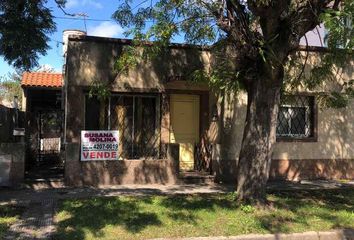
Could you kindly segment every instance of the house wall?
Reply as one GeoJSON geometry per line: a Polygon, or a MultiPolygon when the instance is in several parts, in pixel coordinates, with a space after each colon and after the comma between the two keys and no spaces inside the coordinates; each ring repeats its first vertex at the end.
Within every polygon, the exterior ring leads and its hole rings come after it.
{"type": "Polygon", "coordinates": [[[4,172],[5,169],[1,169],[0,180],[0,186],[15,186],[20,183],[24,181],[25,165],[25,142],[0,143],[0,165],[5,166],[2,164],[8,164],[9,170],[8,182],[2,182],[5,176],[1,175],[6,173],[4,172]]]}
{"type": "Polygon", "coordinates": [[[25,156],[25,146],[22,136],[14,136],[14,130],[15,126],[18,127],[23,127],[24,123],[24,113],[20,111],[16,113],[16,109],[12,108],[8,108],[0,105],[0,186],[13,186],[18,184],[22,182],[24,178],[25,156]],[[14,121],[16,117],[17,113],[18,119],[17,126],[15,125],[14,121]]]}
{"type": "MultiPolygon", "coordinates": [[[[152,92],[160,94],[161,104],[161,144],[169,144],[170,119],[169,106],[169,96],[174,93],[197,94],[201,96],[201,135],[205,134],[214,145],[213,158],[213,169],[218,181],[229,182],[235,181],[237,160],[241,144],[246,110],[247,98],[245,93],[232,94],[228,95],[209,91],[207,86],[200,84],[194,84],[180,80],[195,68],[210,67],[210,51],[185,47],[171,47],[169,51],[150,63],[141,62],[126,75],[118,75],[114,69],[115,62],[121,51],[123,46],[129,43],[123,40],[88,37],[69,37],[65,77],[66,121],[66,161],[65,174],[67,182],[71,185],[98,185],[142,183],[176,183],[177,168],[177,157],[170,157],[165,159],[147,160],[136,160],[88,162],[80,162],[79,158],[80,148],[80,132],[85,127],[84,119],[85,115],[84,108],[85,96],[94,82],[107,82],[112,91],[118,93],[147,93],[152,92]]],[[[293,180],[319,178],[354,178],[354,131],[352,123],[354,119],[354,104],[352,100],[347,107],[342,109],[318,109],[318,131],[317,142],[276,142],[270,174],[273,179],[279,178],[293,180]]],[[[339,87],[339,85],[326,83],[314,92],[323,92],[339,87]]],[[[352,63],[350,68],[340,74],[343,79],[353,79],[352,63]]],[[[311,53],[306,70],[320,57],[315,53],[311,53]]],[[[300,87],[297,92],[309,92],[300,87]]]]}
{"type": "Polygon", "coordinates": [[[129,74],[117,74],[114,67],[119,55],[121,54],[123,47],[128,44],[123,40],[92,37],[87,36],[83,37],[76,36],[69,39],[65,78],[70,86],[77,86],[88,87],[96,81],[103,82],[109,82],[112,90],[121,92],[162,91],[170,89],[207,90],[207,85],[187,83],[184,81],[178,81],[178,77],[185,77],[195,69],[199,69],[203,67],[207,68],[209,65],[210,54],[208,50],[192,48],[187,46],[183,47],[179,46],[169,48],[169,50],[150,62],[140,61],[137,66],[129,70],[129,74]]]}
{"type": "MultiPolygon", "coordinates": [[[[270,175],[271,179],[285,179],[290,180],[313,179],[354,179],[354,100],[351,100],[346,107],[337,109],[325,107],[318,107],[317,112],[317,137],[316,141],[309,142],[303,141],[280,141],[275,144],[272,160],[270,175]]],[[[247,104],[247,96],[243,91],[237,94],[228,96],[226,95],[219,96],[217,100],[219,118],[217,123],[209,129],[209,134],[210,138],[215,144],[216,153],[214,167],[216,176],[219,181],[228,182],[232,182],[236,181],[236,168],[241,145],[243,131],[247,104]]],[[[326,92],[336,89],[340,89],[340,83],[353,79],[354,75],[353,68],[353,62],[350,62],[343,70],[336,72],[335,76],[338,80],[338,83],[329,82],[325,82],[320,86],[313,90],[309,91],[300,86],[297,90],[297,92],[311,94],[326,92]]],[[[320,58],[320,53],[310,53],[308,63],[305,74],[308,74],[310,67],[320,58]]]]}
{"type": "Polygon", "coordinates": [[[85,97],[94,82],[106,83],[110,86],[110,90],[115,93],[160,93],[161,105],[161,144],[169,144],[170,119],[169,112],[169,95],[174,93],[197,94],[201,96],[203,121],[201,125],[201,132],[206,132],[209,119],[209,107],[208,103],[209,95],[208,86],[201,84],[195,84],[180,80],[196,69],[209,64],[209,52],[201,49],[193,49],[189,47],[172,47],[157,59],[148,64],[144,62],[140,63],[126,75],[120,75],[115,72],[114,65],[125,44],[124,40],[95,38],[97,37],[69,37],[67,55],[65,81],[66,121],[65,142],[66,148],[65,179],[69,185],[96,185],[129,184],[160,183],[166,184],[176,182],[177,170],[176,171],[177,158],[167,154],[169,157],[163,159],[149,160],[98,161],[88,162],[81,162],[79,158],[80,154],[80,134],[85,126],[85,114],[84,107],[85,97]]]}
{"type": "Polygon", "coordinates": [[[65,178],[66,184],[76,186],[101,186],[121,184],[174,184],[177,180],[176,176],[177,176],[176,158],[172,156],[168,159],[140,160],[99,161],[81,162],[79,161],[80,155],[80,143],[68,143],[66,146],[66,161],[65,178]]]}

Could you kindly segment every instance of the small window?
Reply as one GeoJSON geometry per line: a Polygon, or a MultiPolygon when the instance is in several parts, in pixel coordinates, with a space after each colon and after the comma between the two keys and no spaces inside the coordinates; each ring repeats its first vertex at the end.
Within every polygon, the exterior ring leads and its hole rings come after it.
{"type": "Polygon", "coordinates": [[[278,118],[277,128],[276,130],[277,138],[292,138],[303,139],[310,138],[314,136],[314,97],[310,96],[286,96],[282,99],[282,103],[279,109],[278,118]]]}

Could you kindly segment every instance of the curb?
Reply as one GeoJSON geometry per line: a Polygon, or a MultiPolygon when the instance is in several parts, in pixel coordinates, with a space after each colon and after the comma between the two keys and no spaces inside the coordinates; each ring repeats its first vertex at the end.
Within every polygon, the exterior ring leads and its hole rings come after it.
{"type": "Polygon", "coordinates": [[[354,229],[343,229],[339,230],[324,232],[317,232],[313,231],[301,233],[283,234],[254,234],[234,236],[230,236],[226,237],[227,236],[211,237],[202,237],[180,238],[162,238],[150,239],[153,240],[354,240],[354,229]]]}

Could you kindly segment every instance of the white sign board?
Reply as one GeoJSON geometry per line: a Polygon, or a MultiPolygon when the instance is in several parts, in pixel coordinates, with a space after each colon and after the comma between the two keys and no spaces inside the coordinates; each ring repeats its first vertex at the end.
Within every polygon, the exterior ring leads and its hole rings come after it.
{"type": "Polygon", "coordinates": [[[81,161],[104,160],[118,160],[118,145],[119,137],[118,131],[81,131],[81,161]]]}

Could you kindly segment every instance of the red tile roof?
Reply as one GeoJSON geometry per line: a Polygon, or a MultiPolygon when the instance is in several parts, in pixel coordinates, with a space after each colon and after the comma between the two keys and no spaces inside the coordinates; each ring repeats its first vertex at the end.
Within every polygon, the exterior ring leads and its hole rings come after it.
{"type": "Polygon", "coordinates": [[[24,72],[22,78],[21,85],[24,87],[39,87],[54,88],[58,88],[62,87],[63,83],[62,82],[63,78],[62,73],[56,73],[36,72],[24,72]]]}

